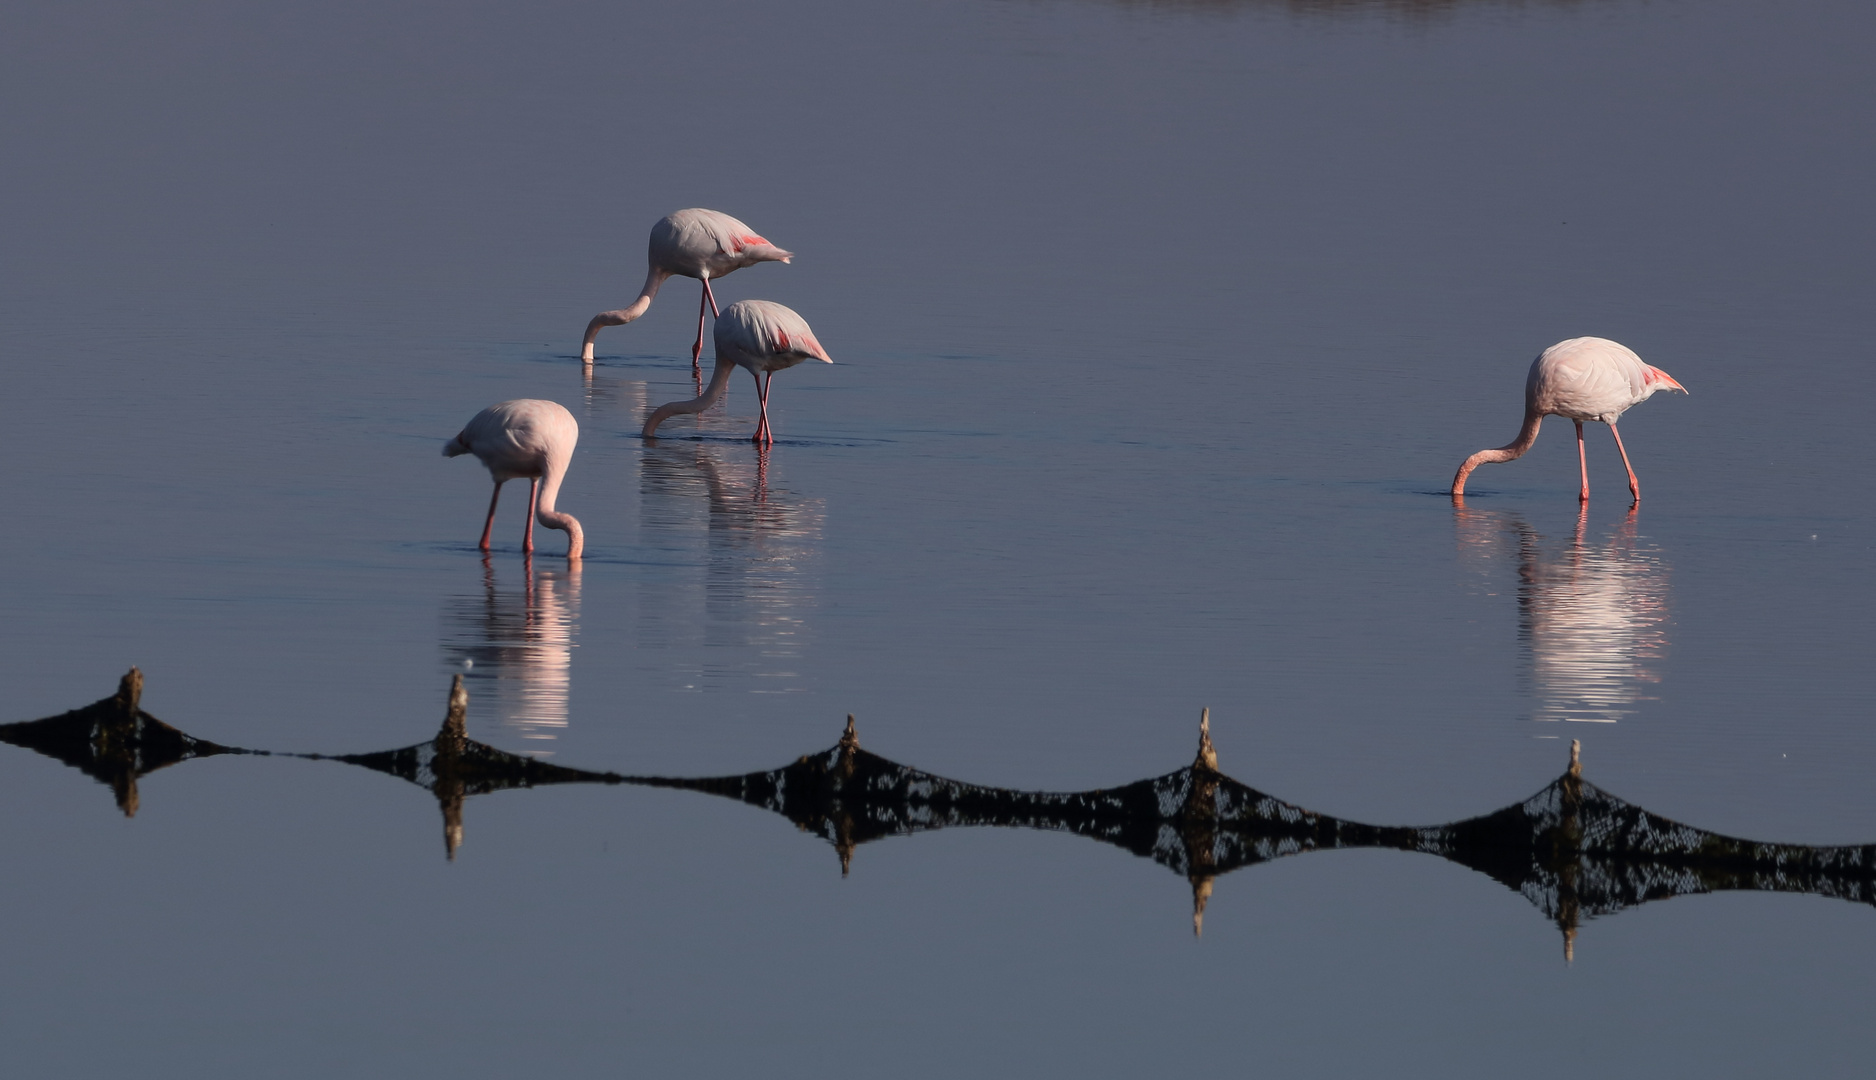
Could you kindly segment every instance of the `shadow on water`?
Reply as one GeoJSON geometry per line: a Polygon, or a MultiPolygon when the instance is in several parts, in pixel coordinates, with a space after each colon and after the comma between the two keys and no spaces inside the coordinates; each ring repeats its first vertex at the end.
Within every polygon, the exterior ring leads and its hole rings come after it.
{"type": "Polygon", "coordinates": [[[484,554],[482,588],[478,593],[447,598],[442,611],[442,649],[451,666],[466,668],[469,681],[492,697],[497,721],[525,739],[554,740],[569,722],[573,653],[578,631],[582,563],[561,564],[556,560],[536,571],[531,557],[524,560],[521,587],[500,588],[492,560],[484,554]]]}
{"type": "MultiPolygon", "coordinates": [[[[446,852],[452,860],[463,841],[463,804],[469,796],[555,784],[585,783],[682,789],[728,798],[773,811],[833,845],[846,875],[859,844],[955,826],[1022,828],[1073,833],[1149,858],[1187,879],[1192,888],[1194,933],[1198,933],[1216,877],[1278,858],[1326,850],[1376,848],[1432,854],[1482,873],[1525,896],[1561,930],[1569,959],[1580,922],[1659,899],[1728,890],[1793,891],[1876,905],[1876,845],[1821,847],[1757,842],[1720,836],[1649,813],[1583,780],[1574,743],[1568,770],[1529,798],[1486,815],[1435,826],[1375,826],[1318,814],[1258,791],[1223,774],[1202,717],[1198,755],[1186,768],[1113,788],[1055,794],[983,787],[925,773],[861,749],[852,717],[836,745],[772,771],[707,778],[642,777],[565,768],[500,750],[466,737],[467,695],[460,675],[452,683],[445,720],[434,739],[398,749],[358,755],[290,755],[361,766],[415,783],[434,794],[443,814],[446,852]]],[[[127,816],[136,812],[136,781],[149,772],[198,757],[255,753],[196,740],[139,710],[142,676],[133,668],[114,696],[54,718],[0,726],[0,740],[62,761],[111,786],[127,816]]]]}
{"type": "Polygon", "coordinates": [[[1660,553],[1638,541],[1634,508],[1607,536],[1588,541],[1588,507],[1580,510],[1570,542],[1554,547],[1517,512],[1468,509],[1461,500],[1455,507],[1455,531],[1462,560],[1489,576],[1495,566],[1512,561],[1517,569],[1518,636],[1523,654],[1521,667],[1536,721],[1614,723],[1635,713],[1640,702],[1651,699],[1668,646],[1670,568],[1660,553]]]}

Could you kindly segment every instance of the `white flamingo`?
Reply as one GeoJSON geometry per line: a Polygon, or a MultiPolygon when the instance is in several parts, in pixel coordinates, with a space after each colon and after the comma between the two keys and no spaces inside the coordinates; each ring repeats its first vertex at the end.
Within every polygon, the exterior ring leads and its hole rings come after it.
{"type": "Polygon", "coordinates": [[[493,405],[476,414],[459,434],[445,444],[441,453],[448,458],[471,452],[488,468],[495,484],[479,548],[487,552],[501,486],[511,478],[530,478],[530,506],[523,551],[533,552],[532,529],[537,518],[542,526],[566,531],[569,536],[568,559],[579,560],[583,550],[583,532],[577,518],[555,509],[556,497],[578,439],[578,425],[571,413],[556,402],[534,399],[516,399],[493,405]]]}
{"type": "Polygon", "coordinates": [[[631,322],[644,314],[664,281],[673,274],[695,278],[702,282],[697,336],[693,348],[693,370],[697,373],[702,344],[705,308],[720,317],[710,284],[711,280],[764,261],[790,262],[793,254],[774,245],[739,220],[718,211],[696,208],[676,211],[658,222],[651,230],[648,255],[649,273],[640,295],[630,307],[601,313],[592,319],[584,335],[582,360],[590,364],[594,358],[594,342],[599,329],[631,322]]]}
{"type": "Polygon", "coordinates": [[[833,363],[805,321],[790,308],[770,301],[746,300],[732,304],[721,313],[714,330],[716,364],[711,381],[698,398],[661,405],[646,421],[641,434],[650,439],[664,419],[675,414],[701,412],[716,403],[724,394],[731,371],[738,365],[750,371],[757,384],[761,413],[760,423],[752,440],[766,444],[774,443],[766,412],[771,374],[812,359],[833,363]]]}
{"type": "Polygon", "coordinates": [[[1662,390],[1688,391],[1667,373],[1643,362],[1633,351],[1613,341],[1595,337],[1581,337],[1560,342],[1547,349],[1533,362],[1527,379],[1525,419],[1516,440],[1504,447],[1478,451],[1464,461],[1455,475],[1449,494],[1462,497],[1468,476],[1478,465],[1515,460],[1534,445],[1543,416],[1557,414],[1575,421],[1581,478],[1580,501],[1587,501],[1589,492],[1582,431],[1585,420],[1608,423],[1628,473],[1630,490],[1635,501],[1639,502],[1639,485],[1615,424],[1626,410],[1662,390]]]}

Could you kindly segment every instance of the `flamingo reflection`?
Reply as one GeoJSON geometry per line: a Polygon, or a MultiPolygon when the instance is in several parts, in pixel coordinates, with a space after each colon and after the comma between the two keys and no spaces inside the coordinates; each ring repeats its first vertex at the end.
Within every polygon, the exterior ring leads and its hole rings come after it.
{"type": "Polygon", "coordinates": [[[1634,508],[1602,539],[1588,539],[1588,507],[1579,512],[1570,543],[1556,550],[1523,517],[1510,512],[1470,510],[1456,499],[1455,524],[1462,557],[1483,571],[1512,552],[1517,558],[1519,629],[1534,720],[1613,723],[1634,714],[1641,701],[1651,700],[1668,644],[1669,568],[1659,552],[1637,539],[1634,508]]]}
{"type": "Polygon", "coordinates": [[[521,588],[500,588],[492,561],[484,557],[481,593],[449,598],[443,610],[442,646],[452,667],[462,669],[481,700],[491,701],[495,719],[523,739],[552,740],[569,724],[572,655],[578,628],[581,566],[576,562],[563,569],[535,569],[531,559],[525,561],[521,588]]]}
{"type": "Polygon", "coordinates": [[[825,518],[823,502],[770,486],[768,449],[684,441],[648,448],[643,459],[640,525],[645,543],[650,548],[702,550],[703,578],[680,578],[647,584],[659,593],[643,609],[657,624],[646,629],[662,642],[690,641],[712,647],[754,647],[757,656],[732,667],[744,674],[775,681],[756,692],[785,692],[794,688],[793,660],[801,655],[808,629],[807,617],[818,601],[818,564],[825,518]]]}

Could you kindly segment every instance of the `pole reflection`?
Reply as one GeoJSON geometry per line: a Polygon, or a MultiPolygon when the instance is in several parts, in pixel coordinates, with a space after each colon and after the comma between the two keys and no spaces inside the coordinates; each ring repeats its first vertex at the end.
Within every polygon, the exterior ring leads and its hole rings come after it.
{"type": "Polygon", "coordinates": [[[1668,645],[1670,569],[1659,551],[1637,540],[1635,507],[1601,540],[1588,540],[1588,507],[1580,510],[1570,542],[1559,549],[1546,544],[1544,537],[1516,512],[1469,509],[1462,499],[1455,500],[1455,528],[1462,559],[1489,576],[1506,557],[1516,558],[1519,639],[1523,654],[1522,677],[1533,703],[1531,718],[1537,721],[1615,723],[1636,713],[1640,702],[1652,700],[1668,645]]]}
{"type": "Polygon", "coordinates": [[[810,618],[819,601],[819,566],[825,519],[824,502],[771,485],[769,448],[690,441],[649,445],[642,460],[640,528],[646,547],[689,552],[701,557],[702,574],[648,581],[644,612],[646,640],[723,649],[696,673],[705,680],[744,676],[764,680],[750,692],[777,693],[798,690],[796,664],[808,644],[810,618]]]}
{"type": "Polygon", "coordinates": [[[520,587],[501,588],[493,562],[483,555],[481,592],[446,599],[442,613],[442,649],[452,669],[463,670],[472,687],[493,702],[494,719],[524,739],[553,740],[568,726],[573,652],[577,639],[582,566],[577,561],[563,567],[548,559],[537,571],[530,556],[524,560],[520,587]]]}

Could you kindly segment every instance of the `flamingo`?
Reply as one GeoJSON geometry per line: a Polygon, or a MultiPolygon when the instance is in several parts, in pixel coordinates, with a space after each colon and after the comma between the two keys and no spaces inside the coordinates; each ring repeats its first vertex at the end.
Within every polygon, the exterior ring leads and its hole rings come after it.
{"type": "Polygon", "coordinates": [[[638,299],[628,308],[599,313],[592,319],[584,335],[582,360],[590,365],[594,358],[594,341],[600,328],[632,322],[646,312],[664,280],[675,274],[695,278],[702,282],[697,336],[693,348],[693,372],[699,375],[705,307],[720,318],[709,281],[764,261],[790,262],[793,254],[770,243],[739,220],[718,211],[694,208],[675,212],[655,223],[650,235],[648,257],[649,273],[638,299]]]}
{"type": "Polygon", "coordinates": [[[490,535],[501,487],[508,480],[521,477],[530,478],[530,510],[523,548],[524,552],[533,552],[532,529],[537,518],[542,526],[566,531],[569,536],[568,559],[579,560],[583,550],[583,532],[577,518],[555,509],[555,500],[578,438],[578,425],[571,413],[556,402],[534,399],[516,399],[492,405],[475,415],[458,435],[445,444],[441,453],[448,458],[472,452],[489,470],[495,486],[478,549],[487,552],[490,548],[490,535]]]}
{"type": "Polygon", "coordinates": [[[1513,442],[1501,448],[1482,450],[1468,457],[1454,476],[1450,495],[1462,498],[1468,475],[1480,464],[1510,461],[1522,456],[1534,443],[1544,415],[1566,416],[1575,422],[1581,477],[1580,501],[1588,501],[1589,493],[1582,427],[1585,420],[1608,423],[1624,463],[1633,500],[1639,502],[1639,486],[1615,423],[1625,411],[1661,390],[1688,391],[1666,372],[1645,363],[1630,349],[1612,340],[1594,337],[1580,337],[1559,342],[1543,351],[1531,365],[1526,387],[1526,412],[1521,430],[1513,442]]]}
{"type": "Polygon", "coordinates": [[[770,301],[746,300],[733,303],[723,310],[714,328],[716,363],[710,383],[698,398],[661,405],[646,421],[641,434],[650,439],[664,419],[674,414],[703,412],[723,396],[733,367],[740,366],[750,371],[756,381],[762,416],[752,441],[772,445],[773,439],[766,412],[771,374],[812,359],[833,363],[803,318],[788,307],[770,301]]]}

